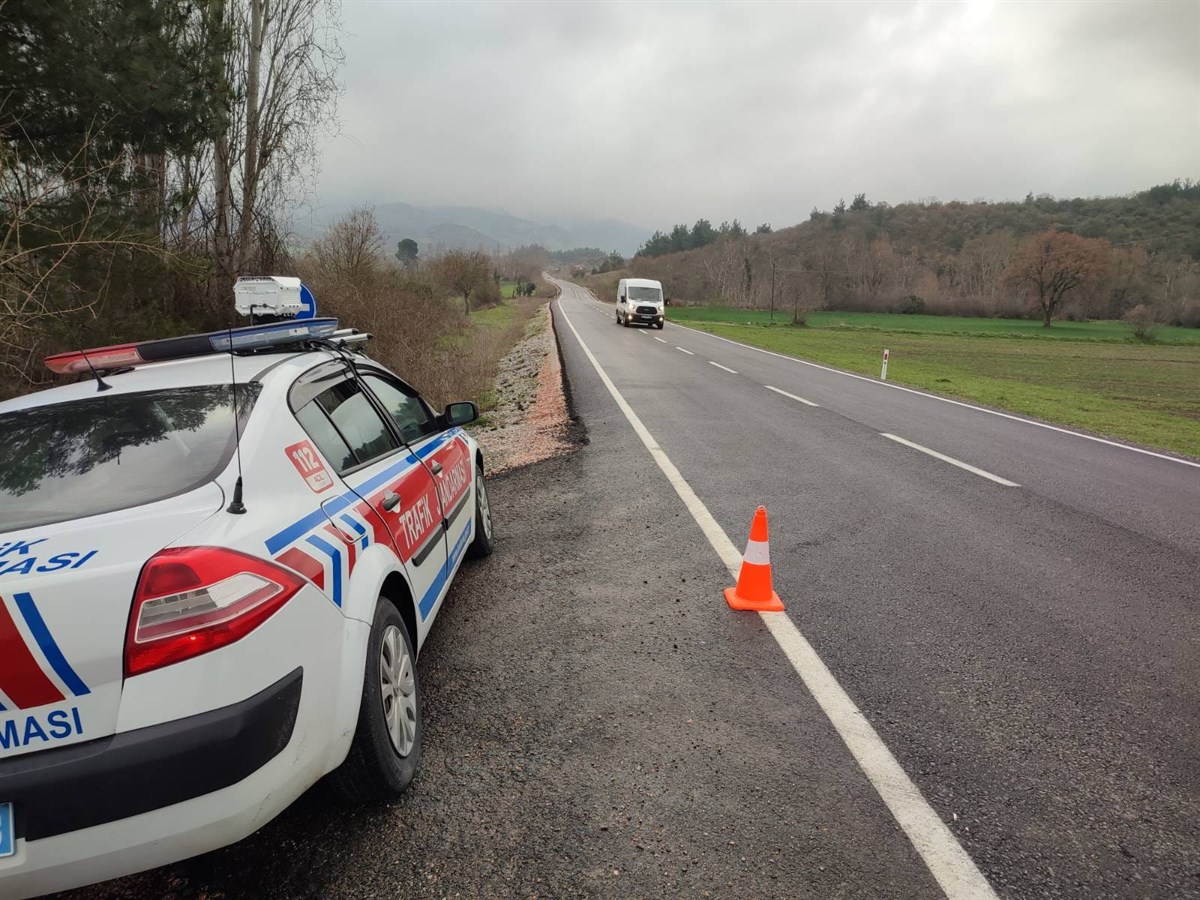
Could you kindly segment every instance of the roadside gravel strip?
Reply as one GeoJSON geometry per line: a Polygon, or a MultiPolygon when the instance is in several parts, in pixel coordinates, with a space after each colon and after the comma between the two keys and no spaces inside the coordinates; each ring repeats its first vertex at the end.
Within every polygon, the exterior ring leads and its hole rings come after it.
{"type": "Polygon", "coordinates": [[[532,319],[523,338],[501,361],[495,385],[497,400],[496,407],[485,414],[485,421],[470,430],[483,450],[488,473],[495,474],[543,460],[568,450],[567,430],[570,423],[552,316],[547,302],[532,319]]]}

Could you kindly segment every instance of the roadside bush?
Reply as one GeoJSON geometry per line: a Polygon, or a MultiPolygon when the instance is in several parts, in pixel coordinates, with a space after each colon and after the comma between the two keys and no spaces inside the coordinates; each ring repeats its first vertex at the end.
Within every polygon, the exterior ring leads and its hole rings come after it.
{"type": "Polygon", "coordinates": [[[925,312],[925,301],[920,297],[916,295],[910,295],[901,301],[899,312],[903,314],[921,314],[925,312]]]}
{"type": "Polygon", "coordinates": [[[1126,313],[1123,319],[1129,328],[1133,337],[1138,340],[1148,342],[1153,342],[1160,327],[1153,309],[1144,304],[1139,304],[1126,313]]]}
{"type": "Polygon", "coordinates": [[[502,297],[500,287],[494,280],[489,278],[480,283],[472,293],[472,307],[477,308],[491,307],[498,305],[502,302],[502,297]]]}

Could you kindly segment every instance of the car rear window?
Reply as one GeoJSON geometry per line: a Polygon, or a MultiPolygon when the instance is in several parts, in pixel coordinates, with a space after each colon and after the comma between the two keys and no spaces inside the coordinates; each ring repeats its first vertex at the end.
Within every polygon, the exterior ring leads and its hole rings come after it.
{"type": "MultiPolygon", "coordinates": [[[[92,398],[0,414],[0,532],[51,524],[150,503],[189,491],[213,479],[227,464],[235,448],[233,396],[228,384],[113,395],[100,394],[92,398]]],[[[243,423],[258,394],[258,385],[237,385],[237,406],[243,423]]]]}

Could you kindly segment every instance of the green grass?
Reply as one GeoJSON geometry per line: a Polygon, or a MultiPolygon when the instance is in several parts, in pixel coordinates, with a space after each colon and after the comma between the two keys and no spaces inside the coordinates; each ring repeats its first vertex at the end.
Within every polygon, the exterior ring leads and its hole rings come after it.
{"type": "Polygon", "coordinates": [[[500,290],[502,298],[507,299],[513,299],[516,295],[516,291],[517,283],[510,281],[500,281],[500,290]]]}
{"type": "MultiPolygon", "coordinates": [[[[946,316],[821,311],[811,313],[808,318],[809,328],[884,331],[892,333],[945,334],[987,337],[1011,337],[1044,340],[1073,340],[1134,342],[1126,325],[1119,321],[1056,322],[1047,330],[1040,321],[946,316]]],[[[668,316],[681,323],[706,322],[765,325],[770,324],[770,312],[761,310],[742,310],[723,307],[670,307],[668,316]]],[[[1200,344],[1200,328],[1162,327],[1153,343],[1162,344],[1200,344]]],[[[791,310],[776,310],[773,321],[778,325],[791,324],[791,310]]]]}
{"type": "Polygon", "coordinates": [[[748,325],[736,323],[761,320],[758,312],[671,308],[667,317],[706,331],[766,349],[877,377],[884,347],[890,349],[889,380],[1154,447],[1200,457],[1200,335],[1189,329],[1172,329],[1186,334],[1154,344],[1137,343],[1122,336],[1120,323],[1060,323],[1050,329],[1055,335],[1043,335],[1041,325],[1013,336],[988,325],[1013,328],[1027,323],[1000,320],[965,319],[879,314],[821,313],[810,316],[810,327],[748,325]],[[979,330],[955,332],[953,323],[979,330]],[[934,322],[927,331],[918,330],[928,319],[934,322]]]}
{"type": "Polygon", "coordinates": [[[516,303],[503,302],[497,306],[473,310],[470,315],[470,321],[474,328],[497,329],[502,329],[521,319],[528,317],[528,313],[523,313],[522,307],[516,303]]]}

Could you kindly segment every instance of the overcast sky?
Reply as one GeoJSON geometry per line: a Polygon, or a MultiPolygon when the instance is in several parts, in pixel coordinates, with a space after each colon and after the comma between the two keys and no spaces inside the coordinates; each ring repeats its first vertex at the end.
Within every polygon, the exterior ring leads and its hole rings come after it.
{"type": "Polygon", "coordinates": [[[789,225],[862,191],[872,200],[1020,198],[1030,191],[1065,196],[1120,195],[1177,177],[1200,178],[1200,0],[913,3],[670,2],[422,3],[343,0],[344,95],[339,108],[341,133],[326,144],[317,191],[320,204],[356,201],[486,206],[541,219],[559,216],[613,217],[654,228],[702,217],[789,225]]]}

